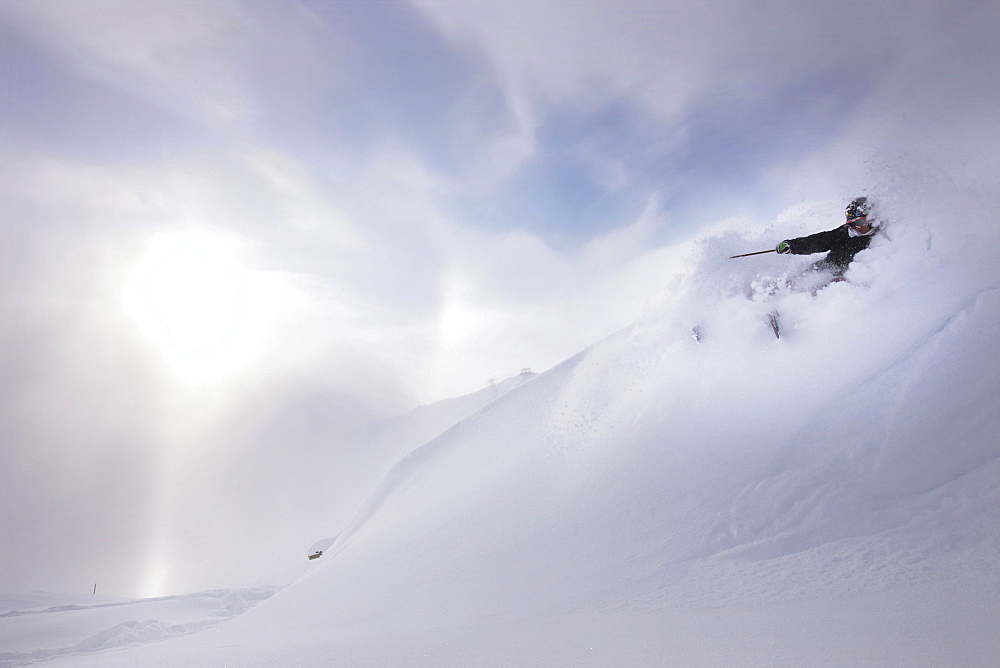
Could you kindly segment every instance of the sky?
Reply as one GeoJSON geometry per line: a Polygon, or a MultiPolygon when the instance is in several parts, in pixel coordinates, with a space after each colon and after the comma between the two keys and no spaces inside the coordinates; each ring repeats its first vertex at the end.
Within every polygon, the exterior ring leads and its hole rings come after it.
{"type": "MultiPolygon", "coordinates": [[[[697,236],[730,219],[762,231],[809,205],[822,213],[807,222],[825,229],[839,224],[844,202],[862,192],[889,193],[901,173],[933,162],[995,183],[998,7],[990,2],[542,2],[417,0],[271,3],[179,0],[164,7],[119,0],[0,2],[0,398],[2,534],[6,537],[0,590],[89,590],[96,578],[123,594],[162,592],[149,561],[180,541],[179,530],[206,496],[261,448],[325,444],[332,463],[351,448],[351,434],[369,419],[402,413],[416,405],[471,392],[526,367],[543,370],[636,320],[669,286],[697,236]],[[51,548],[74,544],[73,564],[51,548]],[[149,536],[147,526],[174,527],[149,536]]],[[[248,510],[233,526],[243,527],[268,503],[237,489],[248,510]]],[[[196,522],[185,541],[201,541],[196,522]]]]}

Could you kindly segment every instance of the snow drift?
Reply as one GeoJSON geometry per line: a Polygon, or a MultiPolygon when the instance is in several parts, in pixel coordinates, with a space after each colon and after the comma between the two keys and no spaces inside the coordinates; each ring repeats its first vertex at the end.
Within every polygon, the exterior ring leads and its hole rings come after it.
{"type": "Polygon", "coordinates": [[[293,665],[370,662],[383,665],[610,663],[987,663],[1000,651],[1000,559],[1000,354],[1000,276],[995,266],[994,202],[980,196],[950,214],[953,225],[943,230],[920,194],[879,191],[885,231],[848,271],[849,281],[806,292],[781,289],[781,275],[804,271],[810,259],[767,256],[736,262],[727,257],[761,243],[830,227],[830,202],[787,212],[764,231],[730,220],[702,239],[642,321],[526,383],[399,460],[327,552],[299,581],[217,630],[93,658],[94,665],[293,665]],[[781,313],[784,336],[775,341],[764,320],[773,309],[781,313]],[[706,333],[700,345],[689,333],[695,323],[706,333]]]}

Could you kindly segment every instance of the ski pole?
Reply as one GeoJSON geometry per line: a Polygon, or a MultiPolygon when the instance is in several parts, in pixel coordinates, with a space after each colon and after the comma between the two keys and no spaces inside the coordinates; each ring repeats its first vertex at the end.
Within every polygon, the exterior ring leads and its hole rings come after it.
{"type": "Polygon", "coordinates": [[[738,255],[730,256],[730,259],[732,259],[750,256],[756,255],[776,252],[776,249],[769,249],[771,250],[766,250],[748,253],[738,255]]]}

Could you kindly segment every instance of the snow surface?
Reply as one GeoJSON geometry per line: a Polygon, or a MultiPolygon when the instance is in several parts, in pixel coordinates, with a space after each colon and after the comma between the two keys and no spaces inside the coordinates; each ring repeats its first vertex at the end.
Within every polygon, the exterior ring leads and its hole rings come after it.
{"type": "MultiPolygon", "coordinates": [[[[1000,654],[1000,283],[995,197],[957,197],[950,182],[950,225],[941,227],[929,202],[942,201],[924,179],[916,189],[900,182],[873,194],[882,202],[883,232],[849,269],[849,281],[806,292],[784,289],[784,279],[806,271],[811,259],[768,255],[729,261],[731,254],[768,247],[773,240],[830,228],[823,203],[792,209],[765,229],[734,219],[703,236],[641,321],[511,391],[398,460],[326,551],[292,584],[221,626],[159,642],[72,656],[90,650],[54,628],[11,632],[27,615],[0,618],[3,661],[15,665],[51,656],[64,666],[466,665],[719,665],[992,665],[1000,654]],[[784,336],[775,341],[765,321],[771,310],[780,311],[784,336]],[[699,324],[705,341],[696,343],[689,330],[699,324]]],[[[150,614],[126,605],[113,608],[127,625],[150,614]]],[[[145,641],[171,636],[162,620],[155,632],[145,641]]]]}
{"type": "Polygon", "coordinates": [[[66,656],[98,652],[147,643],[211,628],[245,611],[274,594],[275,588],[251,588],[242,590],[221,590],[181,596],[169,596],[147,599],[131,599],[81,595],[57,595],[42,593],[0,597],[0,666],[24,665],[45,660],[60,660],[66,656]]]}
{"type": "Polygon", "coordinates": [[[284,585],[301,576],[308,568],[303,556],[317,540],[337,535],[351,519],[358,506],[396,460],[505,393],[532,379],[533,374],[518,375],[496,384],[496,394],[489,386],[464,397],[443,400],[391,419],[369,422],[344,416],[343,397],[304,393],[298,404],[271,407],[272,414],[259,422],[238,451],[215,456],[206,451],[177,468],[178,506],[169,519],[184,540],[165,547],[172,564],[182,565],[184,572],[176,575],[188,588],[180,591],[284,585]]]}

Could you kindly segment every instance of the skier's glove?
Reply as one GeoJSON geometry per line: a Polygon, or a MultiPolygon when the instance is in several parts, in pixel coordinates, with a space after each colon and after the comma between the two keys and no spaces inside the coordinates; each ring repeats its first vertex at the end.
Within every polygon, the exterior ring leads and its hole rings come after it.
{"type": "Polygon", "coordinates": [[[787,254],[791,252],[790,244],[786,241],[781,241],[777,246],[775,250],[779,254],[787,254]]]}

